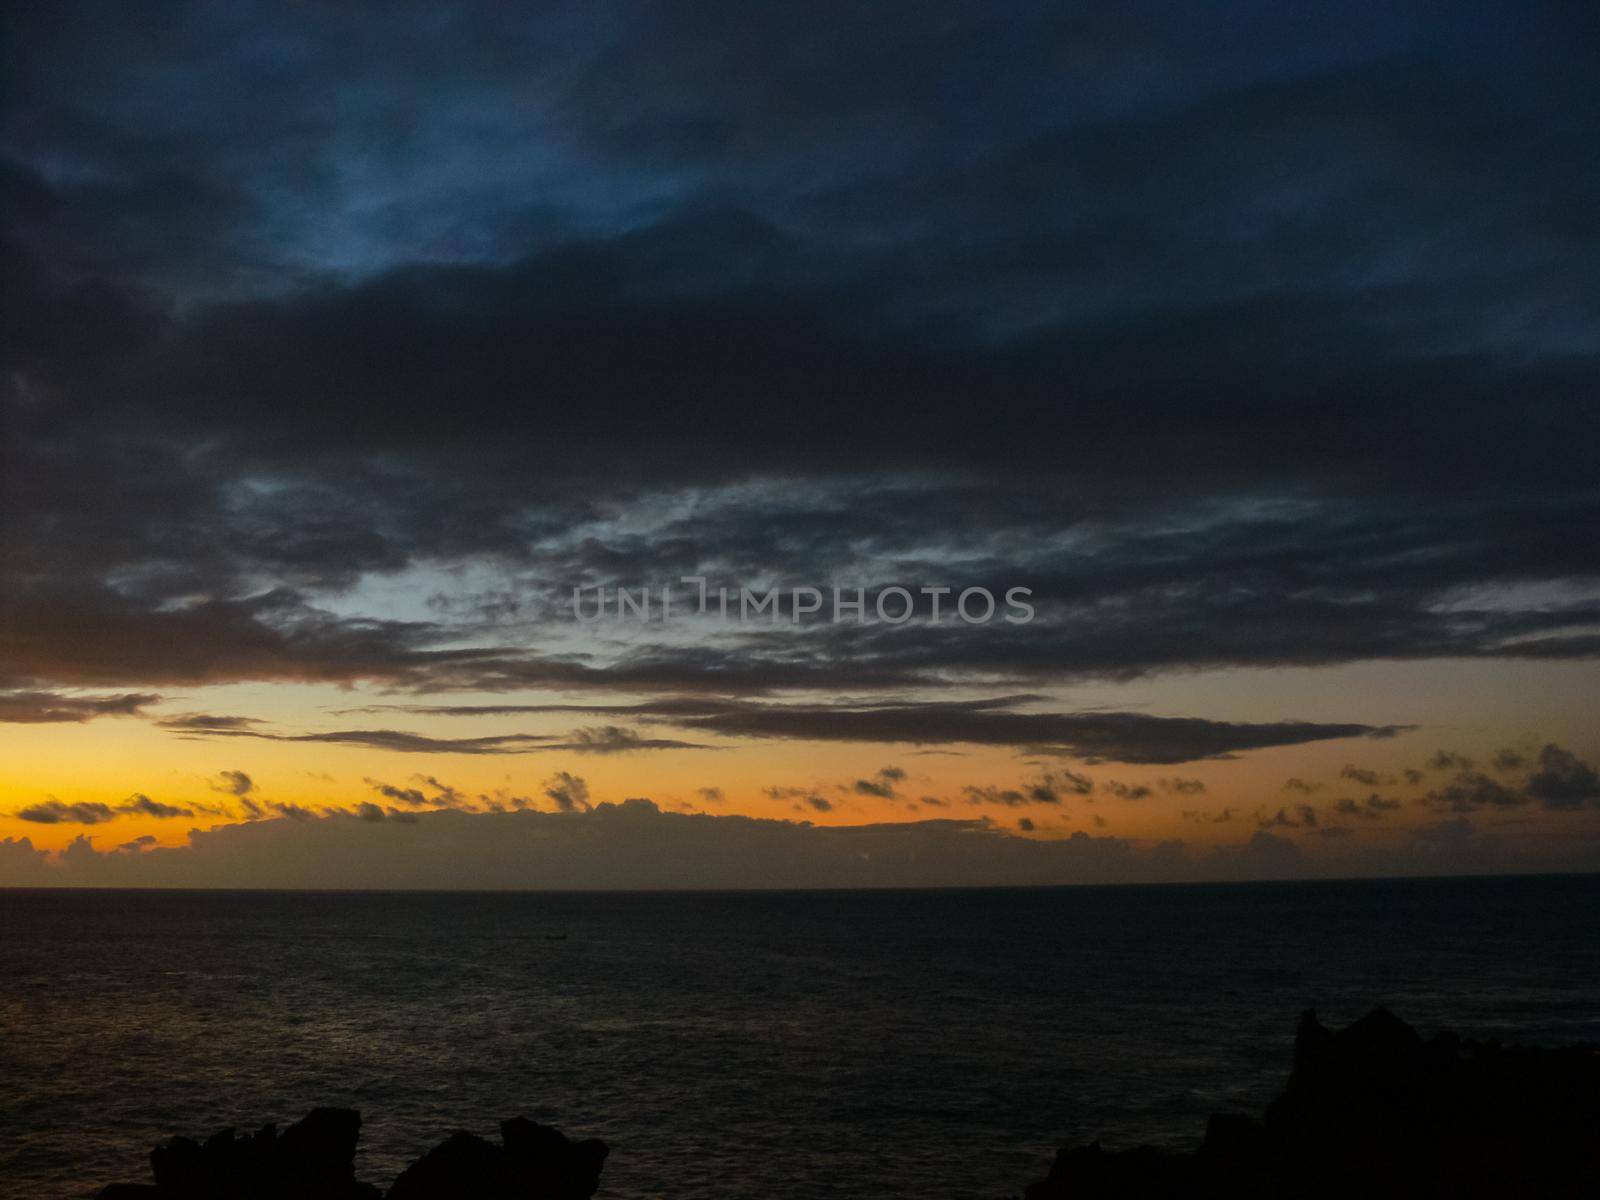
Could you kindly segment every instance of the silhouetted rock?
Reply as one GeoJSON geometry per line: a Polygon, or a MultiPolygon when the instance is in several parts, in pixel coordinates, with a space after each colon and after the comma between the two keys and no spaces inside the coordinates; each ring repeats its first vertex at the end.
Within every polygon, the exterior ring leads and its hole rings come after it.
{"type": "Polygon", "coordinates": [[[465,1200],[509,1195],[512,1187],[505,1154],[502,1148],[468,1132],[457,1132],[409,1166],[395,1181],[387,1194],[390,1200],[442,1200],[458,1196],[465,1200]]]}
{"type": "MultiPolygon", "coordinates": [[[[355,1180],[353,1162],[361,1124],[358,1112],[321,1107],[279,1134],[273,1125],[242,1137],[229,1128],[201,1143],[179,1136],[151,1151],[153,1184],[114,1184],[99,1192],[97,1200],[381,1200],[379,1188],[355,1180]]],[[[394,1200],[587,1200],[594,1195],[608,1149],[601,1141],[573,1141],[555,1129],[520,1117],[501,1124],[501,1146],[467,1133],[456,1133],[402,1172],[387,1194],[394,1200]]]]}
{"type": "Polygon", "coordinates": [[[575,1142],[555,1129],[520,1117],[501,1124],[502,1145],[498,1146],[468,1133],[457,1133],[406,1169],[388,1192],[388,1200],[587,1200],[595,1194],[608,1148],[597,1140],[575,1142]]]}
{"type": "Polygon", "coordinates": [[[531,1193],[545,1200],[587,1200],[597,1191],[608,1147],[597,1139],[573,1141],[554,1128],[519,1117],[501,1123],[502,1144],[517,1179],[536,1182],[536,1189],[531,1193]]]}
{"type": "Polygon", "coordinates": [[[361,1123],[360,1114],[352,1110],[332,1108],[318,1108],[284,1131],[277,1141],[276,1156],[280,1177],[302,1194],[310,1195],[318,1188],[328,1189],[329,1196],[352,1194],[349,1189],[354,1183],[354,1159],[361,1123]]]}
{"type": "Polygon", "coordinates": [[[1065,1200],[1255,1198],[1259,1200],[1328,1200],[1356,1196],[1576,1200],[1600,1196],[1600,1049],[1582,1046],[1551,1050],[1466,1041],[1446,1032],[1427,1042],[1410,1026],[1381,1008],[1338,1032],[1328,1031],[1310,1011],[1301,1017],[1289,1082],[1260,1121],[1241,1115],[1213,1116],[1198,1152],[1172,1155],[1146,1147],[1111,1153],[1096,1145],[1061,1150],[1046,1179],[1025,1189],[1026,1200],[1065,1200]]]}
{"type": "Polygon", "coordinates": [[[102,1190],[98,1200],[277,1200],[289,1196],[312,1200],[376,1200],[382,1194],[371,1185],[359,1183],[354,1176],[353,1159],[360,1128],[360,1115],[348,1109],[318,1108],[280,1134],[270,1124],[251,1134],[239,1135],[232,1129],[223,1130],[201,1143],[179,1136],[156,1148],[149,1155],[154,1185],[117,1184],[102,1190]]]}

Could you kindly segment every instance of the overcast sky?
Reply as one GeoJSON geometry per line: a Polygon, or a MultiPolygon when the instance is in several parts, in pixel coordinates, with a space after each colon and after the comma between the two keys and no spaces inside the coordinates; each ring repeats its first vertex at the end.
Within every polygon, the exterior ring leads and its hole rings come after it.
{"type": "Polygon", "coordinates": [[[107,5],[73,2],[6,13],[0,158],[5,293],[0,400],[0,882],[589,886],[1013,882],[1600,868],[1600,403],[1600,90],[1593,5],[1166,4],[582,5],[107,5]],[[729,588],[864,587],[869,620],[576,622],[571,589],[661,587],[692,575],[729,588]],[[875,619],[873,599],[890,587],[1029,588],[1031,622],[984,621],[875,619]]]}

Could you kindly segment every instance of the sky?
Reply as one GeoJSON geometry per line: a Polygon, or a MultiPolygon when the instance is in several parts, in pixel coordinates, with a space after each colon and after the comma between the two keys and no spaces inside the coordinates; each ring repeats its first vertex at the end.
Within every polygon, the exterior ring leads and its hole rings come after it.
{"type": "Polygon", "coordinates": [[[614,888],[1094,883],[1600,869],[1600,283],[1600,13],[1590,4],[1049,4],[121,5],[9,6],[0,100],[0,359],[0,885],[614,888]],[[616,611],[616,589],[655,599],[649,620],[616,611]]]}

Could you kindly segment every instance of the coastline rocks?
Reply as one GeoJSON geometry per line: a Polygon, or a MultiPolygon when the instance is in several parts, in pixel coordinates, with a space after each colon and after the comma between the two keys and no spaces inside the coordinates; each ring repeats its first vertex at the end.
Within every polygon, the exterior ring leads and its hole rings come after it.
{"type": "MultiPolygon", "coordinates": [[[[151,1151],[152,1184],[114,1184],[99,1191],[97,1200],[380,1200],[385,1194],[378,1187],[355,1180],[353,1163],[360,1127],[360,1114],[352,1110],[320,1107],[280,1133],[271,1124],[242,1137],[229,1128],[202,1142],[178,1136],[151,1151]]],[[[500,1146],[460,1131],[405,1169],[387,1193],[390,1200],[589,1200],[596,1191],[608,1148],[598,1140],[574,1141],[555,1129],[520,1117],[502,1123],[500,1146]]]]}
{"type": "MultiPolygon", "coordinates": [[[[1200,1148],[1184,1155],[1146,1146],[1110,1152],[1097,1143],[1060,1150],[1046,1178],[1024,1189],[1026,1200],[1341,1200],[1356,1197],[1456,1200],[1579,1200],[1600,1197],[1600,1046],[1545,1049],[1476,1042],[1443,1032],[1427,1040],[1392,1014],[1380,1008],[1338,1032],[1325,1028],[1311,1011],[1301,1016],[1288,1083],[1261,1117],[1221,1113],[1210,1118],[1200,1148]]],[[[318,1108],[280,1133],[272,1125],[245,1136],[228,1129],[201,1143],[177,1136],[151,1153],[153,1185],[113,1185],[99,1193],[100,1200],[381,1200],[382,1191],[353,1177],[360,1116],[350,1109],[318,1108]]],[[[589,1200],[597,1191],[608,1148],[598,1140],[577,1141],[548,1126],[517,1117],[501,1124],[499,1144],[463,1131],[454,1134],[403,1171],[387,1192],[388,1200],[589,1200]]]]}
{"type": "Polygon", "coordinates": [[[395,1181],[387,1195],[388,1200],[587,1200],[595,1194],[608,1148],[598,1140],[573,1141],[557,1130],[523,1118],[502,1122],[500,1147],[467,1132],[458,1132],[408,1167],[395,1181]]]}
{"type": "Polygon", "coordinates": [[[1600,1197],[1600,1048],[1579,1046],[1552,1050],[1467,1041],[1447,1032],[1428,1040],[1386,1010],[1378,1009],[1337,1033],[1324,1028],[1311,1011],[1301,1016],[1289,1082],[1261,1119],[1233,1114],[1212,1116],[1198,1152],[1178,1155],[1146,1147],[1110,1153],[1097,1144],[1061,1150],[1046,1179],[1025,1189],[1026,1200],[1064,1200],[1254,1198],[1261,1200],[1340,1200],[1345,1197],[1558,1198],[1600,1197]]]}
{"type": "Polygon", "coordinates": [[[306,1200],[379,1200],[381,1191],[354,1178],[353,1160],[360,1129],[360,1114],[348,1109],[318,1108],[280,1133],[270,1124],[251,1134],[239,1135],[229,1128],[201,1142],[178,1136],[150,1152],[153,1185],[113,1185],[99,1192],[99,1200],[272,1200],[279,1197],[302,1197],[306,1200]]]}

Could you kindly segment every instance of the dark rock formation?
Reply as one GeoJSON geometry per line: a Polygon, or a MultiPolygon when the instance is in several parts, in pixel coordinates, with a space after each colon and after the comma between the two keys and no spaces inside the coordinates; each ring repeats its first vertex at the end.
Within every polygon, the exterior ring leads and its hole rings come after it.
{"type": "MultiPolygon", "coordinates": [[[[1381,1008],[1337,1033],[1327,1030],[1310,1011],[1301,1017],[1288,1084],[1260,1119],[1236,1113],[1212,1116],[1198,1151],[1179,1155],[1144,1146],[1114,1153],[1097,1144],[1061,1150],[1046,1179],[1025,1189],[1026,1200],[1340,1200],[1353,1197],[1459,1200],[1593,1200],[1600,1197],[1600,1047],[1540,1049],[1467,1041],[1445,1032],[1429,1040],[1381,1008]]],[[[319,1108],[280,1134],[271,1125],[244,1137],[225,1130],[204,1143],[178,1137],[151,1152],[154,1185],[115,1185],[100,1192],[100,1200],[379,1200],[382,1192],[354,1179],[353,1159],[360,1127],[359,1113],[319,1108]]],[[[406,1168],[387,1193],[388,1200],[588,1200],[596,1193],[608,1148],[598,1140],[573,1141],[557,1130],[519,1117],[502,1123],[500,1144],[458,1132],[406,1168]]]]}
{"type": "MultiPolygon", "coordinates": [[[[273,1125],[241,1137],[229,1128],[201,1143],[179,1136],[151,1152],[153,1184],[115,1184],[100,1191],[98,1200],[379,1200],[385,1193],[354,1178],[353,1160],[361,1124],[358,1112],[321,1107],[279,1134],[273,1125]]],[[[501,1124],[501,1146],[463,1132],[455,1134],[404,1171],[387,1194],[394,1200],[587,1200],[595,1193],[608,1148],[597,1140],[574,1142],[557,1130],[519,1117],[501,1124]]]]}
{"type": "Polygon", "coordinates": [[[388,1193],[388,1200],[587,1200],[595,1194],[608,1148],[600,1140],[573,1141],[557,1130],[519,1117],[502,1123],[500,1147],[466,1132],[457,1133],[415,1162],[398,1177],[388,1193]]]}
{"type": "Polygon", "coordinates": [[[302,1197],[306,1200],[379,1200],[380,1190],[354,1180],[353,1160],[360,1129],[360,1114],[350,1110],[319,1107],[280,1134],[272,1124],[242,1137],[229,1128],[200,1143],[180,1135],[150,1153],[154,1185],[114,1185],[101,1191],[99,1200],[276,1200],[280,1197],[302,1197]]]}
{"type": "Polygon", "coordinates": [[[1046,1180],[1026,1188],[1026,1200],[1232,1200],[1340,1200],[1355,1196],[1464,1200],[1516,1198],[1559,1200],[1600,1197],[1600,1047],[1547,1050],[1464,1041],[1446,1032],[1426,1041],[1410,1026],[1381,1008],[1335,1034],[1321,1025],[1312,1011],[1301,1016],[1289,1083],[1260,1120],[1244,1115],[1212,1116],[1198,1152],[1174,1155],[1146,1147],[1112,1153],[1094,1145],[1061,1150],[1046,1180]]]}

